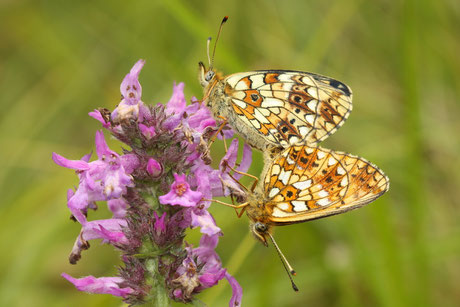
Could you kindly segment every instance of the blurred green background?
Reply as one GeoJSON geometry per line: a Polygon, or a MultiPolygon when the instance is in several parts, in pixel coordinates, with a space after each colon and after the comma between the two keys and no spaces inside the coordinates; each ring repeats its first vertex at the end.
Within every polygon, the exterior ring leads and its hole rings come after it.
{"type": "MultiPolygon", "coordinates": [[[[69,158],[79,158],[94,148],[94,133],[101,125],[86,114],[97,107],[113,108],[120,101],[119,83],[139,57],[147,61],[140,78],[143,89],[143,101],[149,103],[165,102],[169,99],[174,81],[185,81],[187,97],[203,95],[196,77],[198,60],[206,61],[206,37],[215,35],[222,16],[230,16],[217,49],[215,66],[227,74],[255,69],[276,68],[310,71],[334,77],[347,83],[354,90],[354,110],[345,125],[321,146],[349,152],[365,157],[382,168],[391,179],[390,191],[380,199],[365,208],[339,216],[277,229],[275,237],[298,274],[295,279],[301,291],[294,294],[273,247],[265,248],[248,234],[247,217],[238,220],[231,209],[214,204],[212,211],[225,234],[217,248],[223,262],[244,288],[243,306],[454,306],[460,302],[460,236],[458,191],[460,184],[459,136],[460,62],[460,2],[456,0],[434,1],[345,0],[327,1],[200,1],[171,0],[103,1],[47,1],[5,0],[0,3],[0,243],[0,306],[122,306],[120,300],[107,295],[89,295],[78,291],[60,276],[63,271],[75,276],[111,276],[117,271],[118,253],[94,241],[77,266],[69,265],[67,258],[80,227],[69,220],[65,191],[78,183],[73,172],[56,166],[51,162],[51,152],[55,151],[69,158]]],[[[227,306],[231,291],[227,283],[223,282],[198,296],[210,306],[227,306]]],[[[258,175],[261,169],[259,153],[255,153],[252,173],[258,175]]],[[[190,241],[196,242],[199,234],[192,232],[190,241]]],[[[222,143],[216,153],[216,160],[222,153],[222,143]]],[[[103,217],[104,213],[98,212],[91,217],[103,217]]],[[[120,145],[113,141],[112,148],[119,149],[120,145]]]]}

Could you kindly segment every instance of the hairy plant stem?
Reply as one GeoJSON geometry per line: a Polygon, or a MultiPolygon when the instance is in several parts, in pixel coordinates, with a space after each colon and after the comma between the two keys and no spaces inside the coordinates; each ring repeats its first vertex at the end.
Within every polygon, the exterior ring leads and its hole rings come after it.
{"type": "Polygon", "coordinates": [[[152,258],[145,261],[145,265],[147,274],[145,282],[151,286],[151,290],[146,301],[146,306],[170,306],[170,301],[167,289],[166,288],[165,278],[158,272],[158,264],[159,258],[152,258]]]}

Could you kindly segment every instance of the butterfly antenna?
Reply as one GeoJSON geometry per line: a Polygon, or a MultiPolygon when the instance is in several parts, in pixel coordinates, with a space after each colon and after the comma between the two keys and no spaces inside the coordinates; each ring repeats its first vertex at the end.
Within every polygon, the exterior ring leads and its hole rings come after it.
{"type": "Polygon", "coordinates": [[[211,65],[211,61],[210,54],[209,50],[210,52],[210,43],[212,39],[212,37],[209,37],[207,40],[207,53],[208,63],[210,67],[211,65]]]}
{"type": "Polygon", "coordinates": [[[284,255],[279,248],[272,235],[268,232],[267,232],[272,242],[275,247],[283,265],[291,282],[292,287],[294,291],[299,291],[298,287],[295,284],[291,275],[296,275],[296,273],[295,271],[289,263],[284,255]]]}
{"type": "Polygon", "coordinates": [[[216,51],[216,47],[218,40],[220,36],[221,31],[223,27],[223,26],[228,19],[228,16],[225,16],[222,21],[220,25],[214,46],[212,56],[210,63],[210,67],[209,69],[211,70],[213,65],[215,52],[216,51]]]}

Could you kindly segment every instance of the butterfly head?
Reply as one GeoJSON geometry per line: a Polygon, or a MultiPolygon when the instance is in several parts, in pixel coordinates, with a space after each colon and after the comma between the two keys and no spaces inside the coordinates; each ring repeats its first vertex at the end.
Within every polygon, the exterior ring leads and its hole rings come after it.
{"type": "Polygon", "coordinates": [[[211,68],[207,69],[203,63],[204,62],[199,62],[199,80],[202,87],[206,89],[212,82],[216,77],[216,72],[215,70],[211,68]]]}
{"type": "Polygon", "coordinates": [[[268,246],[267,239],[270,229],[269,225],[265,224],[261,222],[258,221],[250,224],[252,225],[250,225],[251,230],[257,239],[261,241],[265,246],[268,246]]]}

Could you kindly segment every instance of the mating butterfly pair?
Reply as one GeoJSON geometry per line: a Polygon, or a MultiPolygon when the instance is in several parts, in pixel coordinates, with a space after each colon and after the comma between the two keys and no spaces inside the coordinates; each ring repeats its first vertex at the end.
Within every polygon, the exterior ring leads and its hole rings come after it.
{"type": "MultiPolygon", "coordinates": [[[[306,72],[283,70],[269,70],[238,73],[224,77],[212,68],[212,59],[208,69],[200,62],[200,82],[204,89],[204,101],[211,109],[215,117],[223,119],[253,147],[263,151],[265,156],[265,167],[258,185],[247,193],[247,202],[235,207],[245,210],[251,222],[251,229],[257,238],[266,245],[269,237],[274,244],[287,270],[294,274],[292,269],[278,248],[271,234],[272,227],[302,222],[342,213],[368,204],[386,192],[389,187],[389,180],[379,168],[365,159],[345,153],[321,148],[315,145],[335,132],[347,119],[352,108],[352,93],[350,88],[341,82],[330,78],[306,72]]],[[[297,289],[291,278],[293,289],[297,289]]],[[[225,17],[221,25],[226,21],[225,17]]]]}

